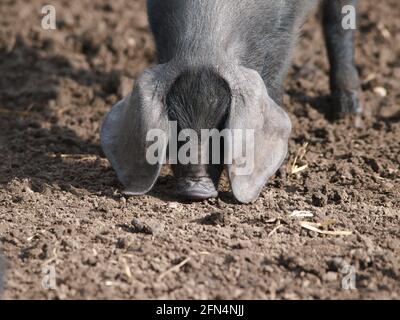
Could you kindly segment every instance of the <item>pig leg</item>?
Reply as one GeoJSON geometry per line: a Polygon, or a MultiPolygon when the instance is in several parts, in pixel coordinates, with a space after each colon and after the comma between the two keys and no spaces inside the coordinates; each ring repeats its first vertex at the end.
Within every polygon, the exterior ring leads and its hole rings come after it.
{"type": "Polygon", "coordinates": [[[356,31],[351,29],[347,30],[342,26],[342,20],[344,16],[342,13],[342,8],[347,5],[352,5],[356,8],[357,0],[324,0],[323,5],[323,20],[325,37],[331,69],[330,78],[330,85],[335,108],[335,112],[354,113],[361,113],[362,109],[359,98],[360,90],[360,82],[358,72],[355,65],[354,58],[355,44],[354,40],[356,31]]]}

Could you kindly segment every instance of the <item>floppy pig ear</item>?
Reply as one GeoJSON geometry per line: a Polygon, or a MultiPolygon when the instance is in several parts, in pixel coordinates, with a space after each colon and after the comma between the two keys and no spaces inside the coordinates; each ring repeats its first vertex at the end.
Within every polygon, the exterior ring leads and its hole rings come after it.
{"type": "Polygon", "coordinates": [[[166,154],[168,134],[168,118],[163,102],[163,97],[164,86],[161,80],[164,69],[164,65],[159,65],[145,71],[139,78],[131,95],[127,97],[115,105],[107,116],[103,124],[101,132],[101,144],[104,152],[115,170],[120,181],[126,187],[125,194],[130,195],[139,195],[147,193],[154,185],[160,173],[161,167],[165,160],[166,154]],[[149,146],[154,143],[146,141],[148,131],[154,129],[166,134],[157,137],[162,140],[156,142],[160,146],[157,157],[158,159],[157,163],[149,162],[146,156],[149,146]]]}
{"type": "Polygon", "coordinates": [[[232,155],[232,164],[228,165],[228,172],[232,190],[236,199],[243,203],[250,203],[256,200],[267,181],[281,166],[287,154],[288,141],[291,130],[291,123],[287,113],[269,97],[265,84],[258,72],[244,67],[240,67],[230,73],[230,79],[232,95],[232,105],[227,124],[227,129],[241,129],[242,135],[231,134],[227,146],[228,154],[232,155]],[[246,150],[245,156],[240,152],[246,150]]]}

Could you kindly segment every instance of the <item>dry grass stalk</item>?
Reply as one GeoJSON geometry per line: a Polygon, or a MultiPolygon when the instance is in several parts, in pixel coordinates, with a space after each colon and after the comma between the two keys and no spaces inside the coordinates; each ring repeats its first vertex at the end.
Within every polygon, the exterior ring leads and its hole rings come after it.
{"type": "Polygon", "coordinates": [[[327,230],[322,229],[322,228],[326,228],[327,226],[335,224],[337,222],[334,220],[328,220],[322,223],[316,223],[305,221],[301,221],[300,224],[302,228],[322,234],[328,235],[339,236],[349,236],[353,234],[351,231],[345,230],[337,230],[333,231],[327,230]]]}
{"type": "Polygon", "coordinates": [[[303,161],[306,154],[307,153],[308,143],[304,143],[302,147],[300,147],[291,166],[290,171],[291,174],[295,174],[305,170],[308,168],[308,164],[302,165],[297,164],[301,161],[303,161]]]}
{"type": "Polygon", "coordinates": [[[211,253],[207,252],[200,252],[196,254],[193,254],[190,256],[184,259],[183,261],[167,270],[159,275],[158,277],[158,281],[160,281],[166,276],[171,273],[176,272],[177,272],[193,258],[193,256],[198,255],[208,255],[211,253]]]}

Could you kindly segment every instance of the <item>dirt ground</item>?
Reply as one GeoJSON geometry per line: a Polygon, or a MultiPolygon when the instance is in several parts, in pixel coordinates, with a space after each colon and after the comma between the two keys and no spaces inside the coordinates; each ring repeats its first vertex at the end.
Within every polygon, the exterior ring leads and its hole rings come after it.
{"type": "Polygon", "coordinates": [[[9,299],[120,299],[212,299],[295,299],[400,298],[400,4],[399,0],[361,0],[357,55],[357,63],[362,77],[365,114],[361,120],[345,119],[333,121],[329,118],[328,67],[317,14],[312,15],[305,26],[287,82],[285,101],[294,125],[288,160],[278,175],[265,187],[259,200],[251,205],[235,204],[224,179],[220,198],[198,203],[183,203],[175,200],[171,192],[174,182],[167,168],[150,195],[134,198],[124,198],[115,174],[99,148],[99,128],[104,115],[114,103],[130,90],[134,77],[154,61],[154,47],[145,14],[145,0],[113,0],[50,1],[57,9],[58,30],[41,29],[41,8],[45,1],[1,0],[0,5],[0,247],[7,260],[6,284],[4,298],[9,299]],[[352,235],[340,236],[316,233],[301,226],[302,221],[330,224],[331,220],[337,222],[326,229],[351,231],[352,235]],[[291,174],[292,163],[307,142],[306,156],[296,164],[309,166],[298,173],[291,174]],[[307,210],[313,217],[295,217],[292,212],[307,210]],[[353,274],[356,278],[355,288],[348,290],[341,284],[352,284],[353,274]],[[49,289],[45,286],[54,276],[56,286],[49,289]]]}

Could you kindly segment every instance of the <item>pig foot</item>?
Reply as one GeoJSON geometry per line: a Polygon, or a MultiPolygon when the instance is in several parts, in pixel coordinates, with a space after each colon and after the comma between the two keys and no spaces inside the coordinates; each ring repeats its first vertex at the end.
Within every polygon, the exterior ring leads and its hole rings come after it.
{"type": "Polygon", "coordinates": [[[335,113],[344,114],[358,114],[362,113],[362,106],[360,100],[358,91],[346,90],[334,90],[331,95],[332,101],[334,108],[335,113]]]}

